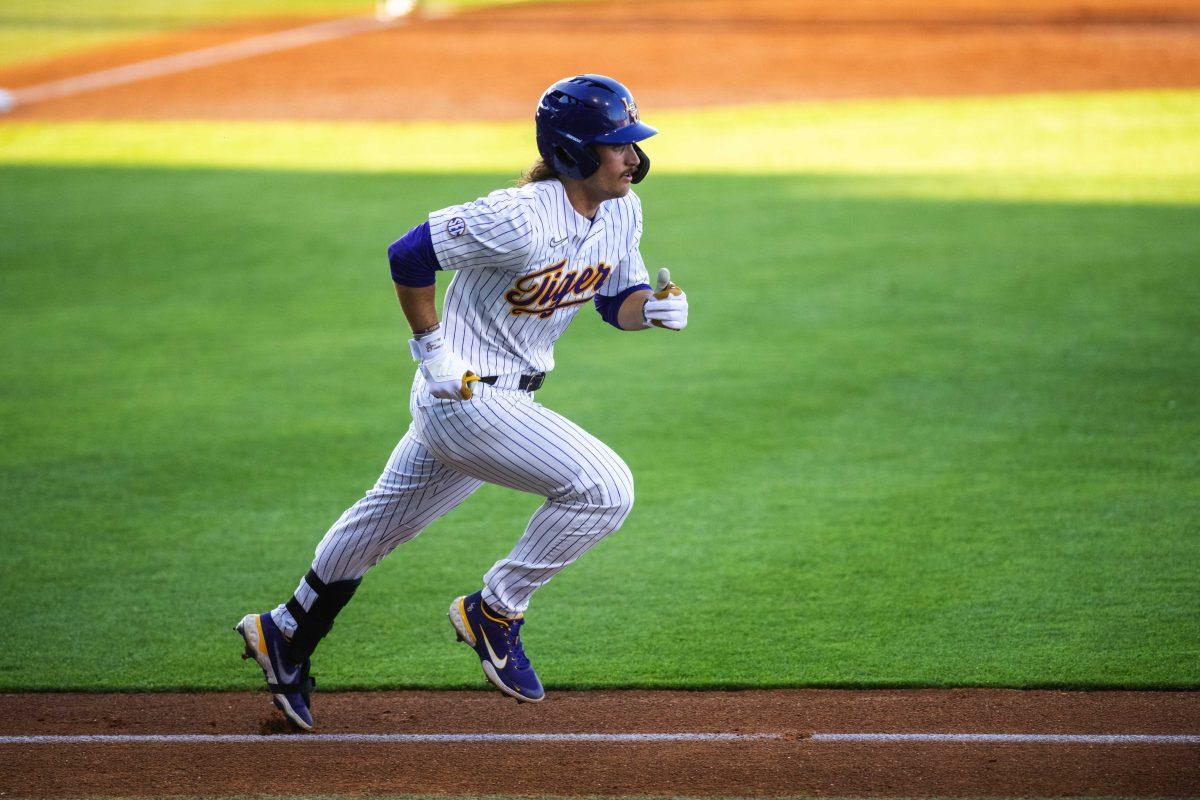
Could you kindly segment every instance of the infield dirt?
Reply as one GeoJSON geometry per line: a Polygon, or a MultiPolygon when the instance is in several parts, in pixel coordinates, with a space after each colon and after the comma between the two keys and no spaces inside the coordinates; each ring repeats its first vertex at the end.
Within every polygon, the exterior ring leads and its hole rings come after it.
{"type": "MultiPolygon", "coordinates": [[[[730,692],[627,691],[555,692],[542,705],[519,705],[493,692],[330,693],[313,696],[320,733],[512,733],[701,732],[778,734],[778,740],[730,742],[654,742],[368,743],[281,741],[248,743],[0,744],[0,794],[35,797],[290,794],[600,795],[841,796],[1188,796],[1200,786],[1200,746],[1192,744],[1036,744],[829,742],[807,739],[813,732],[1195,733],[1200,714],[1200,693],[983,690],[781,690],[730,692]]],[[[263,693],[113,695],[0,694],[0,735],[227,733],[281,733],[287,730],[263,693]]]]}
{"type": "MultiPolygon", "coordinates": [[[[377,120],[440,119],[489,120],[531,118],[535,99],[557,77],[583,71],[612,74],[633,87],[644,110],[724,104],[836,98],[1200,86],[1200,5],[1182,0],[1092,0],[1083,4],[1049,0],[900,0],[896,2],[801,0],[786,3],[767,0],[626,0],[599,4],[535,4],[492,8],[440,18],[418,15],[396,27],[18,108],[8,119],[85,119],[164,118],[377,120]]],[[[308,21],[291,19],[178,33],[0,71],[0,86],[14,89],[295,26],[308,21]]]]}

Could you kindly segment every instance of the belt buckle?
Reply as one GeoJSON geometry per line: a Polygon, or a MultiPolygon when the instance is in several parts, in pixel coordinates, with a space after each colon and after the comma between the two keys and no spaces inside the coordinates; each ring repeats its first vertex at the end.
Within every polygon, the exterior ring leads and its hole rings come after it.
{"type": "Polygon", "coordinates": [[[545,372],[540,372],[532,375],[524,376],[527,380],[526,391],[534,392],[540,389],[543,384],[545,377],[545,372]]]}

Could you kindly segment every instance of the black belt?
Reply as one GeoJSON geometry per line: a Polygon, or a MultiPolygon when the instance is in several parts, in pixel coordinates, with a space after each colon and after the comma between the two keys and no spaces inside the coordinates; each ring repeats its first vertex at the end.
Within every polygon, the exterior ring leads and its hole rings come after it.
{"type": "MultiPolygon", "coordinates": [[[[518,387],[520,391],[534,392],[540,389],[543,384],[546,375],[545,371],[532,374],[525,374],[521,375],[518,387]]],[[[480,378],[480,382],[492,385],[496,384],[499,376],[486,376],[480,378]]]]}

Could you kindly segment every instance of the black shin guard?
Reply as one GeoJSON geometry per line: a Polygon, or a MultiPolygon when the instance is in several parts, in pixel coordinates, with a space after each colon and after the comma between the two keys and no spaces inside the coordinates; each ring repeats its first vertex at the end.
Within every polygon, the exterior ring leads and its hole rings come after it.
{"type": "Polygon", "coordinates": [[[298,624],[290,642],[288,655],[294,663],[301,664],[309,658],[321,640],[331,630],[335,618],[354,595],[362,579],[346,580],[328,583],[322,582],[314,571],[310,570],[304,579],[316,595],[309,609],[305,610],[295,595],[285,605],[298,624]]]}

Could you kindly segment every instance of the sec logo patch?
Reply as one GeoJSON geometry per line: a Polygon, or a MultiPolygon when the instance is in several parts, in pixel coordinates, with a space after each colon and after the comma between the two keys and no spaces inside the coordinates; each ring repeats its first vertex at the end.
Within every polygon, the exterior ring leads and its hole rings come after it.
{"type": "Polygon", "coordinates": [[[446,225],[447,234],[451,237],[460,237],[466,230],[466,224],[463,218],[459,217],[456,217],[449,220],[446,225]]]}

